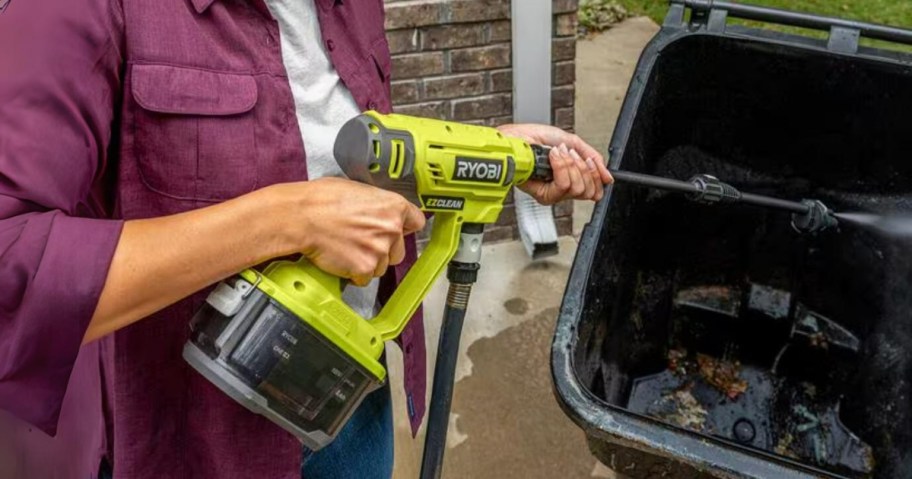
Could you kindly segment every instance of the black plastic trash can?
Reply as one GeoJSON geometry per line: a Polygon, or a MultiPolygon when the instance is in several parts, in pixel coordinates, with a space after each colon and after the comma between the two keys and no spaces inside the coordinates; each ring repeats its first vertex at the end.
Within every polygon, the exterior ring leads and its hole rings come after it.
{"type": "MultiPolygon", "coordinates": [[[[681,200],[678,196],[619,185],[599,203],[583,234],[564,298],[552,347],[552,370],[556,395],[565,413],[585,431],[592,453],[622,474],[637,478],[686,477],[790,478],[825,477],[912,478],[912,239],[848,225],[814,236],[801,236],[790,227],[788,215],[739,205],[706,207],[681,200]]],[[[859,36],[912,44],[912,33],[904,30],[710,0],[674,0],[663,28],[644,51],[631,84],[610,146],[611,167],[684,179],[698,173],[710,173],[742,190],[792,199],[817,198],[837,211],[883,212],[912,209],[912,55],[859,45],[859,36]],[[829,39],[817,39],[731,25],[732,16],[830,31],[829,39]]]]}

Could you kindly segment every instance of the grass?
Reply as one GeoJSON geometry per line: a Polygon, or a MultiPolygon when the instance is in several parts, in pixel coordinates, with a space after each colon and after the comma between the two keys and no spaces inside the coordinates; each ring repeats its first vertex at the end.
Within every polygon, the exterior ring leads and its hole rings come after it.
{"type": "MultiPolygon", "coordinates": [[[[738,2],[817,14],[867,22],[883,24],[912,29],[912,0],[748,0],[744,1],[732,0],[738,2]]],[[[634,15],[646,15],[661,25],[668,10],[668,0],[614,0],[634,15]]],[[[819,38],[825,38],[827,33],[784,26],[764,24],[757,22],[732,19],[731,23],[769,29],[819,38]]],[[[862,38],[862,45],[912,52],[912,46],[900,45],[862,38]]]]}
{"type": "MultiPolygon", "coordinates": [[[[758,5],[838,17],[863,21],[912,28],[912,1],[908,0],[750,0],[743,2],[758,5]]],[[[617,0],[617,2],[635,15],[646,15],[661,24],[668,9],[668,0],[617,0]]]]}

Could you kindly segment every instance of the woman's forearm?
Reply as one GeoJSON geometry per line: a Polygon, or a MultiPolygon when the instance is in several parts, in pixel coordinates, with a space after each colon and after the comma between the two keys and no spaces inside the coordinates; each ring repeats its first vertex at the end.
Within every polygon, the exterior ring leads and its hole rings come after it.
{"type": "Polygon", "coordinates": [[[209,207],[165,217],[127,221],[124,226],[111,263],[105,285],[83,341],[88,342],[113,332],[166,307],[203,288],[248,267],[288,252],[277,224],[272,224],[273,198],[268,191],[259,191],[249,195],[209,207]]]}
{"type": "Polygon", "coordinates": [[[316,266],[331,274],[350,279],[356,284],[366,284],[372,276],[382,274],[387,265],[399,263],[404,256],[403,235],[420,230],[425,224],[423,213],[399,194],[338,178],[323,178],[314,181],[278,184],[214,206],[166,217],[129,221],[125,223],[110,266],[104,287],[83,341],[88,342],[127,326],[243,269],[280,256],[303,252],[316,266]]]}

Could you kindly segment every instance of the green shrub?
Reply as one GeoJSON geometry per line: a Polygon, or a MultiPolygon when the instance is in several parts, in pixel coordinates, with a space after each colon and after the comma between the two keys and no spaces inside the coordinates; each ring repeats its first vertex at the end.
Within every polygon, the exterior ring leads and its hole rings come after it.
{"type": "Polygon", "coordinates": [[[615,1],[611,0],[581,0],[579,10],[579,21],[580,31],[582,34],[599,32],[609,29],[616,24],[631,16],[625,8],[615,1]]]}

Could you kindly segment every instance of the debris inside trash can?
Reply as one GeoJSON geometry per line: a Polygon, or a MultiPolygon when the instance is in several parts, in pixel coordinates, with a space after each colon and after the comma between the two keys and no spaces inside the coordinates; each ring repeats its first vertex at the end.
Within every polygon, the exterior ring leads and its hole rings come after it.
{"type": "Polygon", "coordinates": [[[860,342],[858,338],[844,327],[826,317],[808,309],[805,305],[799,304],[796,311],[797,322],[796,320],[793,335],[806,337],[811,346],[823,349],[829,349],[831,345],[847,352],[858,353],[860,346],[860,342]]]}
{"type": "Polygon", "coordinates": [[[678,426],[702,432],[710,432],[705,430],[707,412],[695,398],[691,392],[690,384],[663,396],[661,400],[660,408],[669,410],[668,412],[659,416],[662,419],[678,426]]]}
{"type": "Polygon", "coordinates": [[[808,461],[823,466],[837,466],[863,473],[871,472],[874,467],[873,453],[870,447],[849,431],[840,421],[838,415],[838,400],[818,397],[816,386],[807,382],[793,383],[751,366],[744,371],[739,361],[717,358],[700,353],[690,354],[682,347],[668,349],[668,367],[666,371],[636,379],[627,405],[628,409],[692,431],[715,435],[791,458],[808,461]]]}
{"type": "Polygon", "coordinates": [[[737,399],[739,395],[746,391],[748,383],[739,377],[741,367],[740,362],[714,358],[707,355],[698,353],[697,358],[700,374],[705,381],[733,400],[737,399]]]}

